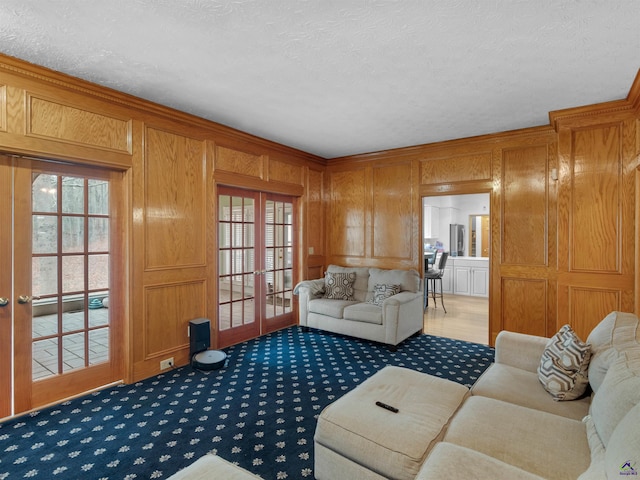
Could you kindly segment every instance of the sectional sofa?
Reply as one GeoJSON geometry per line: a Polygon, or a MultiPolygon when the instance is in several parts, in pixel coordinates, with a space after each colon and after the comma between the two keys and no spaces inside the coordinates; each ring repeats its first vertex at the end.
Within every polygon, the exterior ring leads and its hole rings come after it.
{"type": "Polygon", "coordinates": [[[640,474],[640,329],[637,315],[613,311],[599,323],[584,342],[566,340],[569,329],[563,329],[551,339],[502,331],[496,341],[495,362],[470,389],[450,381],[400,367],[386,367],[326,408],[319,417],[314,439],[315,475],[318,480],[343,478],[358,479],[416,479],[471,478],[496,480],[573,479],[585,480],[635,478],[640,474]],[[379,408],[376,402],[381,402],[393,409],[379,408]]]}

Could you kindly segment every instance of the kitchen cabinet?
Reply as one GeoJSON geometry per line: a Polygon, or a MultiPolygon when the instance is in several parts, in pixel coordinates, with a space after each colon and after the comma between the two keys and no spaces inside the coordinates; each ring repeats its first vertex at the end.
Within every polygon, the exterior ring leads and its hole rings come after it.
{"type": "Polygon", "coordinates": [[[451,261],[451,257],[450,256],[445,267],[445,272],[442,278],[442,285],[443,293],[447,293],[452,294],[454,293],[453,282],[454,269],[453,265],[451,261]]]}
{"type": "Polygon", "coordinates": [[[439,237],[440,216],[439,207],[424,205],[424,215],[423,222],[424,238],[434,239],[439,237]]]}
{"type": "Polygon", "coordinates": [[[459,295],[464,295],[484,297],[488,297],[489,271],[488,259],[484,258],[463,257],[453,258],[453,293],[459,295]]]}

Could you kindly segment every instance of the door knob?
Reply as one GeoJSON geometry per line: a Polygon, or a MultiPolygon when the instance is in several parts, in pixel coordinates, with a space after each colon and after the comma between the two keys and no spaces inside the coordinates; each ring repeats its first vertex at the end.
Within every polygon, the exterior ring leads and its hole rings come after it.
{"type": "Polygon", "coordinates": [[[32,297],[28,295],[20,295],[18,298],[18,303],[21,304],[25,304],[30,303],[33,299],[37,299],[40,297],[32,297]]]}
{"type": "Polygon", "coordinates": [[[3,307],[9,304],[9,300],[8,298],[0,297],[0,307],[3,307]]]}

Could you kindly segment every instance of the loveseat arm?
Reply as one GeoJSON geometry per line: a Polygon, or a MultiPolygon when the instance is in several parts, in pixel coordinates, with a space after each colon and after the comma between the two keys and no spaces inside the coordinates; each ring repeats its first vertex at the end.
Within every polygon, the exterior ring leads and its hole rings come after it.
{"type": "Polygon", "coordinates": [[[385,343],[392,345],[396,345],[414,333],[423,329],[423,317],[422,296],[421,292],[415,293],[408,291],[403,291],[384,300],[382,305],[383,313],[383,324],[385,328],[385,343]]]}
{"type": "Polygon", "coordinates": [[[322,297],[324,293],[324,289],[325,281],[323,277],[322,279],[306,280],[299,283],[295,286],[293,293],[299,296],[298,308],[299,312],[299,324],[303,326],[308,326],[307,318],[309,309],[309,302],[314,299],[322,297]]]}
{"type": "Polygon", "coordinates": [[[548,338],[515,332],[505,331],[501,331],[496,338],[495,351],[495,362],[515,367],[531,372],[536,373],[544,350],[549,340],[548,338]]]}

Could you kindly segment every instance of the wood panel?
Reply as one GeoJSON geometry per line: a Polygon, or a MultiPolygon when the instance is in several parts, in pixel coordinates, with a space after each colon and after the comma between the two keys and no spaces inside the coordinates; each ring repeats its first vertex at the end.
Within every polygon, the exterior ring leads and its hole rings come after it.
{"type": "Polygon", "coordinates": [[[202,265],[206,264],[206,203],[205,142],[178,134],[149,127],[146,130],[146,147],[144,181],[145,202],[144,209],[145,237],[145,268],[150,269],[202,265]]]}
{"type": "Polygon", "coordinates": [[[503,278],[501,287],[502,309],[502,318],[503,322],[502,329],[534,335],[547,336],[546,326],[547,322],[547,292],[548,288],[546,280],[542,279],[514,278],[503,278]]]}
{"type": "Polygon", "coordinates": [[[502,212],[502,231],[501,260],[503,264],[538,265],[545,265],[547,261],[548,190],[547,183],[548,173],[547,150],[546,145],[507,149],[503,151],[501,208],[502,212]]]}
{"type": "Polygon", "coordinates": [[[0,132],[7,132],[7,86],[0,83],[0,132]]]}
{"type": "Polygon", "coordinates": [[[158,357],[170,356],[169,353],[185,348],[189,344],[188,331],[189,321],[196,318],[206,317],[206,282],[203,280],[179,284],[156,286],[150,286],[145,289],[144,348],[146,360],[158,357]]]}
{"type": "Polygon", "coordinates": [[[31,93],[27,93],[27,128],[26,135],[54,140],[60,142],[92,147],[130,154],[131,150],[131,120],[118,118],[90,111],[87,109],[44,98],[31,93]]]}
{"type": "Polygon", "coordinates": [[[415,210],[413,190],[412,167],[410,162],[391,165],[373,167],[372,194],[372,216],[371,235],[373,248],[372,257],[377,258],[411,260],[414,247],[419,240],[413,235],[413,211],[415,210]]]}
{"type": "Polygon", "coordinates": [[[596,325],[610,312],[622,310],[621,292],[617,290],[602,288],[593,288],[569,287],[569,299],[571,316],[570,321],[563,319],[559,319],[558,324],[558,328],[562,326],[561,324],[570,323],[575,332],[581,339],[585,340],[596,325]]]}
{"type": "Polygon", "coordinates": [[[4,306],[0,306],[0,419],[10,415],[12,411],[12,401],[13,397],[12,386],[13,354],[13,333],[12,312],[13,308],[12,289],[12,243],[13,237],[12,200],[13,190],[11,158],[0,154],[0,203],[1,207],[0,212],[0,265],[4,266],[0,270],[0,297],[8,299],[10,303],[4,306]]]}
{"type": "Polygon", "coordinates": [[[490,151],[480,153],[463,155],[432,159],[422,160],[421,165],[421,184],[430,184],[451,183],[471,181],[487,180],[491,178],[491,165],[492,155],[490,151]]]}
{"type": "Polygon", "coordinates": [[[570,241],[570,271],[592,271],[613,273],[621,271],[620,258],[622,210],[621,125],[611,125],[574,130],[572,138],[571,170],[570,241]]]}
{"type": "Polygon", "coordinates": [[[233,173],[261,179],[265,179],[264,170],[265,156],[259,155],[217,145],[215,151],[214,169],[233,173]]]}
{"type": "Polygon", "coordinates": [[[270,158],[268,165],[268,169],[269,173],[268,177],[269,181],[273,181],[298,185],[303,185],[304,171],[303,167],[301,165],[297,165],[287,162],[280,161],[270,158]]]}
{"type": "Polygon", "coordinates": [[[359,168],[354,170],[332,172],[329,178],[330,184],[329,202],[328,209],[329,215],[328,222],[329,230],[328,233],[331,256],[356,257],[365,257],[367,249],[366,227],[367,223],[367,192],[366,169],[359,168]]]}
{"type": "Polygon", "coordinates": [[[325,221],[324,217],[325,213],[324,206],[324,181],[325,175],[323,171],[312,169],[308,169],[306,186],[305,205],[306,209],[304,222],[305,234],[305,239],[307,263],[306,272],[302,273],[304,279],[317,278],[321,277],[323,273],[324,258],[325,250],[325,221]]]}

